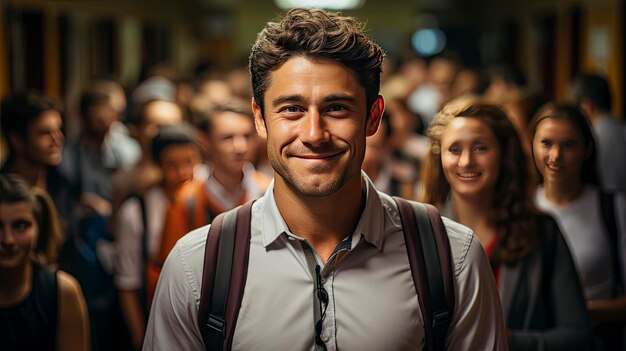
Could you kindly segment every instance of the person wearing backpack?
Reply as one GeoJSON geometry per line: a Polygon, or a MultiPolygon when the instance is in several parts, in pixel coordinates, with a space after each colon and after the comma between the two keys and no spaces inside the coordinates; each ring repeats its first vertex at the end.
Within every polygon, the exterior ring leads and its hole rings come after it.
{"type": "Polygon", "coordinates": [[[274,169],[274,180],[264,195],[252,204],[216,217],[212,225],[194,230],[178,241],[165,262],[154,298],[143,350],[435,350],[508,350],[498,292],[486,256],[470,229],[424,210],[412,222],[409,214],[427,207],[379,193],[361,169],[366,137],[376,133],[385,105],[379,93],[381,66],[384,54],[381,48],[364,34],[362,25],[353,18],[321,10],[293,9],[278,23],[268,23],[253,46],[250,61],[254,99],[252,103],[257,131],[267,142],[268,157],[274,169]],[[424,218],[432,226],[437,241],[436,250],[423,250],[423,256],[415,255],[416,225],[421,239],[429,239],[424,233],[424,218]],[[439,309],[441,290],[446,290],[450,308],[439,309]],[[424,284],[440,287],[429,294],[418,293],[424,284]],[[451,278],[430,280],[434,272],[451,278]],[[436,272],[429,268],[436,259],[436,272]],[[248,240],[237,240],[249,233],[248,240]],[[416,265],[415,256],[424,261],[416,265]]]}
{"type": "Polygon", "coordinates": [[[157,164],[162,174],[162,180],[141,193],[132,193],[121,205],[114,226],[116,251],[115,272],[115,283],[118,291],[122,312],[130,334],[133,348],[140,349],[143,340],[149,307],[155,289],[160,267],[155,263],[160,247],[165,214],[177,191],[186,183],[192,180],[195,167],[201,164],[202,154],[198,146],[198,131],[189,124],[182,122],[177,124],[160,126],[151,142],[150,156],[157,164]]]}
{"type": "Polygon", "coordinates": [[[561,229],[570,248],[581,283],[588,310],[594,324],[595,350],[625,350],[624,333],[626,326],[626,295],[624,288],[626,281],[625,263],[626,245],[626,195],[621,191],[609,192],[603,191],[601,178],[596,166],[599,159],[597,144],[589,120],[578,107],[570,104],[553,104],[541,108],[532,120],[529,128],[535,165],[541,181],[535,195],[536,206],[554,217],[561,229]]]}

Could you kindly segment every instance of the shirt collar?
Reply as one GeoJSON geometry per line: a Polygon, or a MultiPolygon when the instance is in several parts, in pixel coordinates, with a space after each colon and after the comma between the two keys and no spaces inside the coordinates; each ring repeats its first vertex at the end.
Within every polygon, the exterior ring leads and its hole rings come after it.
{"type": "MultiPolygon", "coordinates": [[[[362,236],[370,243],[377,247],[379,251],[381,250],[385,235],[384,227],[386,210],[371,180],[362,172],[366,203],[358,223],[352,236],[355,241],[362,236]]],[[[259,199],[258,204],[260,208],[260,214],[262,217],[261,231],[263,246],[267,248],[271,244],[279,238],[282,234],[292,235],[280,213],[276,204],[274,194],[274,181],[273,179],[263,197],[259,199]]],[[[354,248],[356,241],[351,245],[354,248]]]]}

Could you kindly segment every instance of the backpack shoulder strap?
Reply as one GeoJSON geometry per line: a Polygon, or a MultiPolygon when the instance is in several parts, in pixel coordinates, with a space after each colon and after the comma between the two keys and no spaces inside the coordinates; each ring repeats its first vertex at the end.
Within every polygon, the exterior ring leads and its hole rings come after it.
{"type": "Polygon", "coordinates": [[[454,305],[454,294],[452,264],[449,240],[441,218],[436,208],[431,205],[408,201],[395,196],[404,230],[404,235],[412,274],[425,322],[425,350],[443,350],[445,345],[445,339],[452,317],[454,305]]]}
{"type": "Polygon", "coordinates": [[[241,206],[219,215],[213,220],[208,233],[205,251],[198,319],[199,326],[206,350],[215,350],[230,349],[237,318],[243,296],[248,265],[250,241],[250,229],[251,211],[253,200],[241,206]]]}
{"type": "Polygon", "coordinates": [[[610,236],[611,241],[614,245],[617,241],[617,226],[615,214],[614,201],[614,194],[612,193],[601,192],[599,195],[600,197],[600,203],[602,218],[604,222],[606,228],[610,236]]]}
{"type": "Polygon", "coordinates": [[[150,308],[148,304],[148,298],[147,275],[146,264],[149,260],[148,253],[148,225],[146,203],[144,196],[137,196],[137,199],[139,202],[141,218],[143,232],[141,236],[142,274],[142,282],[140,294],[140,298],[142,299],[142,303],[145,321],[147,322],[147,320],[150,308]]]}
{"type": "Polygon", "coordinates": [[[614,193],[604,192],[599,192],[601,213],[606,230],[609,234],[610,245],[613,249],[612,256],[613,258],[614,274],[616,278],[616,289],[619,293],[624,287],[621,286],[622,276],[622,268],[619,262],[619,251],[617,222],[615,214],[614,193]]]}

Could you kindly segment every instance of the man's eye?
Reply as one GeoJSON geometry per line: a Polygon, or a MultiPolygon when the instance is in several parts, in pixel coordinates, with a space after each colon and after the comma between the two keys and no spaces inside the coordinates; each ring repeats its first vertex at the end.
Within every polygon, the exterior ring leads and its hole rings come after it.
{"type": "Polygon", "coordinates": [[[284,108],[283,109],[284,112],[292,113],[296,113],[300,111],[300,109],[298,107],[294,106],[288,106],[284,108]]]}
{"type": "Polygon", "coordinates": [[[329,113],[330,112],[337,112],[346,110],[348,109],[344,106],[340,105],[333,105],[328,108],[329,113]]]}

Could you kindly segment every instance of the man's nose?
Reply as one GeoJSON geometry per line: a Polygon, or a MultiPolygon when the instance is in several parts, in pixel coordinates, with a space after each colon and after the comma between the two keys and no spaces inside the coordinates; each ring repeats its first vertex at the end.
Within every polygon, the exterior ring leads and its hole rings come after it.
{"type": "Polygon", "coordinates": [[[233,147],[236,153],[243,153],[247,152],[249,146],[249,142],[250,142],[249,138],[245,136],[235,136],[233,139],[233,147]]]}
{"type": "Polygon", "coordinates": [[[300,138],[304,144],[309,144],[314,146],[328,141],[330,134],[327,130],[324,121],[322,117],[317,110],[310,110],[307,115],[302,121],[300,138]]]}

